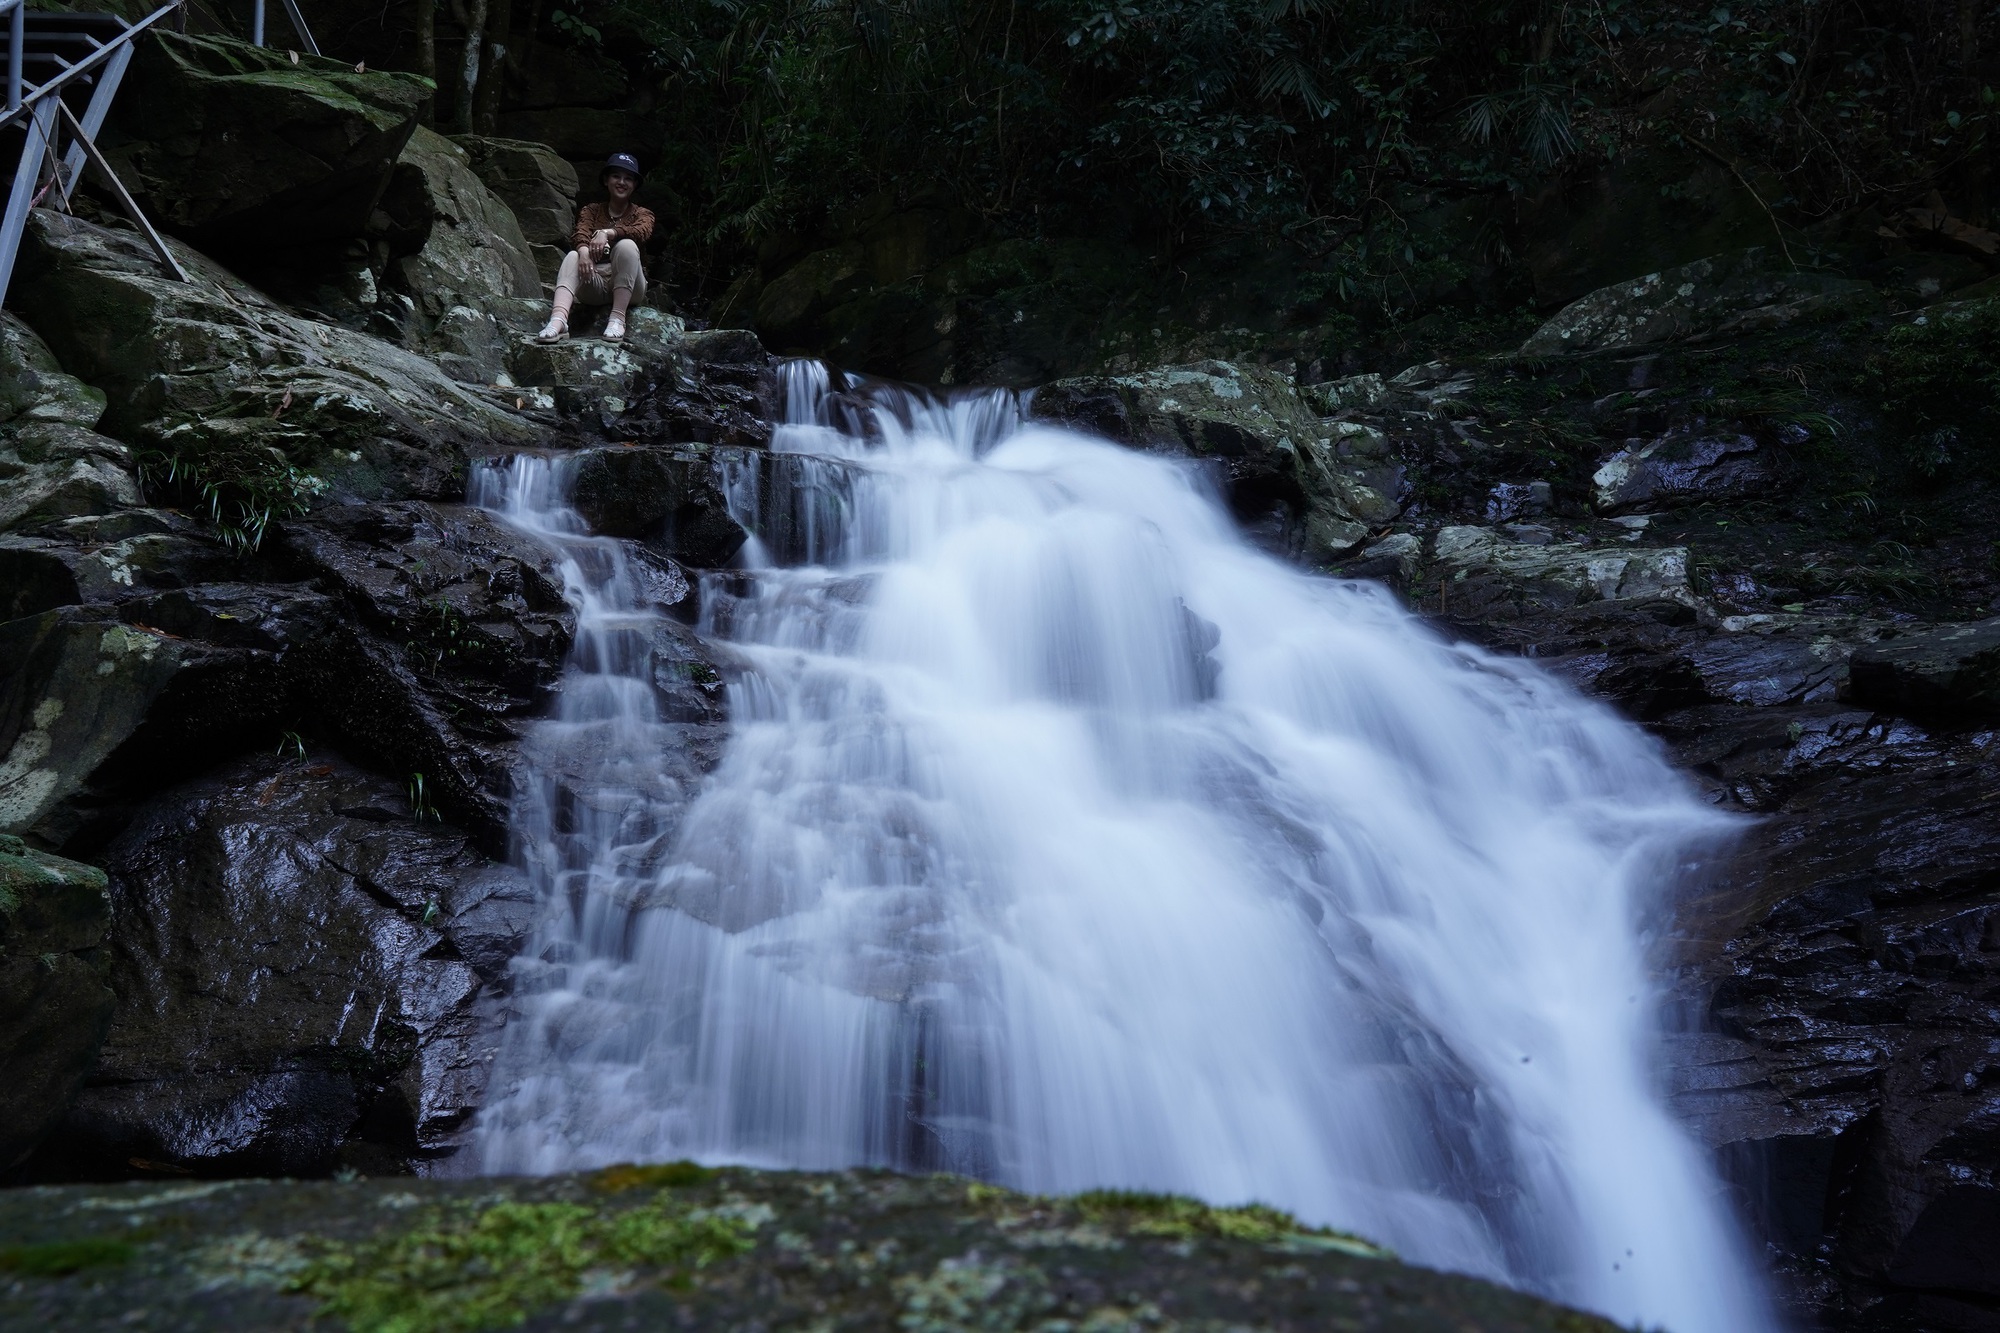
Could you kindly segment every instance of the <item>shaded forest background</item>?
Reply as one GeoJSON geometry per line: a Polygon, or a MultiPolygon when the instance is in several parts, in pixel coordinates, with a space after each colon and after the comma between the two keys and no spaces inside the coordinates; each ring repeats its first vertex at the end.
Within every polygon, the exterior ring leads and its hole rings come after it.
{"type": "Polygon", "coordinates": [[[1993,7],[1967,0],[1759,0],[1723,7],[1640,0],[789,0],[418,0],[346,20],[407,65],[437,77],[440,127],[494,133],[511,94],[550,46],[607,58],[630,71],[633,106],[657,122],[662,155],[648,182],[686,266],[687,298],[714,297],[759,248],[825,231],[869,198],[944,201],[996,234],[1130,239],[1163,261],[1245,235],[1294,246],[1333,299],[1391,316],[1437,282],[1436,266],[1510,260],[1527,240],[1511,225],[1487,226],[1474,253],[1444,253],[1409,216],[1440,193],[1530,204],[1549,183],[1647,148],[1676,147],[1719,164],[1802,262],[1844,233],[1828,225],[1872,209],[1888,213],[1938,188],[1958,215],[1983,224],[1991,212],[1996,35],[1993,7]]]}

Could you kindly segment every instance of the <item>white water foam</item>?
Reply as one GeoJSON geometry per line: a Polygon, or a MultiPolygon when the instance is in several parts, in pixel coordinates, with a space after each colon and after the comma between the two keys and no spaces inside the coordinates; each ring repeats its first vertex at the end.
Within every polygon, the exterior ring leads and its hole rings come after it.
{"type": "MultiPolygon", "coordinates": [[[[552,905],[549,921],[518,964],[514,1010],[476,1137],[483,1170],[531,1173],[675,1157],[806,1168],[872,1164],[965,1171],[1038,1192],[1113,1186],[1189,1192],[1217,1202],[1262,1201],[1381,1240],[1413,1261],[1489,1276],[1676,1333],[1753,1330],[1770,1323],[1707,1163],[1661,1105],[1644,931],[1685,860],[1725,832],[1638,731],[1524,663],[1441,642],[1376,587],[1308,577],[1247,547],[1199,477],[1174,462],[1018,420],[1007,394],[931,399],[878,385],[834,398],[816,365],[789,367],[791,420],[771,446],[809,518],[747,549],[754,564],[785,545],[798,563],[707,577],[701,628],[740,656],[727,754],[680,815],[691,777],[647,678],[648,595],[619,544],[584,536],[541,460],[483,479],[485,500],[562,549],[582,623],[561,710],[534,747],[543,774],[517,814],[518,838],[552,905]]],[[[729,474],[744,518],[771,510],[754,458],[729,474]]]]}

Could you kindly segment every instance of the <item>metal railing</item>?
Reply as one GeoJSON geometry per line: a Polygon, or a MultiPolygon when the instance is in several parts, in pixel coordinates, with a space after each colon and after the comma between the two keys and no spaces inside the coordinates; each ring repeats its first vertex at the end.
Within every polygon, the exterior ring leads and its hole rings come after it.
{"type": "MultiPolygon", "coordinates": [[[[107,179],[123,210],[145,236],[169,273],[184,282],[190,278],[95,145],[123,76],[132,59],[136,37],[182,7],[182,0],[172,0],[135,22],[113,19],[118,29],[100,37],[80,27],[63,35],[83,41],[90,48],[77,60],[54,51],[37,52],[37,60],[53,61],[57,72],[36,85],[26,82],[24,67],[28,33],[24,0],[0,0],[9,20],[7,109],[0,116],[0,130],[19,123],[23,134],[21,154],[0,223],[0,299],[4,299],[31,211],[51,189],[59,190],[66,205],[72,185],[87,161],[107,179]],[[95,82],[84,114],[79,119],[62,100],[65,89],[88,75],[95,82]],[[44,185],[45,168],[55,151],[59,126],[71,136],[70,148],[53,166],[52,178],[44,185]]],[[[59,22],[66,16],[53,13],[49,18],[59,22]]]]}
{"type": "MultiPolygon", "coordinates": [[[[63,206],[87,161],[105,178],[121,208],[145,236],[168,272],[182,281],[192,280],[94,143],[133,55],[135,38],[161,20],[182,10],[185,0],[171,0],[139,20],[129,23],[115,16],[47,15],[48,22],[60,24],[69,16],[75,27],[49,29],[53,42],[85,43],[88,49],[76,60],[57,50],[38,50],[35,61],[52,61],[57,71],[38,85],[27,83],[24,72],[29,33],[25,0],[0,0],[0,12],[8,17],[9,44],[6,109],[0,116],[0,130],[19,123],[25,138],[0,225],[0,300],[4,300],[30,213],[51,189],[58,190],[63,206]],[[86,110],[80,118],[61,100],[65,88],[88,75],[95,81],[86,110]],[[53,178],[44,183],[45,167],[55,150],[59,129],[69,134],[70,146],[53,168],[53,178]],[[89,30],[94,24],[102,37],[89,30]]],[[[281,0],[304,49],[316,56],[320,53],[295,0],[281,0]]],[[[252,41],[260,47],[265,41],[265,0],[253,0],[252,41]]]]}
{"type": "MultiPolygon", "coordinates": [[[[281,0],[295,32],[306,51],[314,55],[321,54],[297,4],[297,0],[281,0]]],[[[252,27],[252,44],[261,47],[266,44],[266,0],[253,0],[252,27]]]]}

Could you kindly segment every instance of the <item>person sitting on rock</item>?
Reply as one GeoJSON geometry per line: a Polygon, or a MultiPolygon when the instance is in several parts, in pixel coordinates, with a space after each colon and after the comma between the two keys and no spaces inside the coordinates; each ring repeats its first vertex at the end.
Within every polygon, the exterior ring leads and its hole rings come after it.
{"type": "Polygon", "coordinates": [[[611,305],[603,337],[615,341],[625,337],[626,312],[635,295],[643,298],[646,286],[640,251],[651,235],[656,221],[651,211],[631,201],[639,182],[639,165],[634,155],[614,152],[599,175],[608,197],[604,203],[593,202],[580,209],[572,238],[572,251],[564,257],[556,284],[552,315],[539,337],[544,342],[558,341],[568,336],[569,314],[579,296],[588,305],[611,305]]]}

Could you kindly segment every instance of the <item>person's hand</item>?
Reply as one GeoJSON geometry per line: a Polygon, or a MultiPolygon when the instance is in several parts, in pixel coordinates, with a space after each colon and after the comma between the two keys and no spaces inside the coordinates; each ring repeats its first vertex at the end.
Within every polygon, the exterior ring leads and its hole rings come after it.
{"type": "Polygon", "coordinates": [[[592,247],[587,245],[577,248],[579,277],[588,280],[594,273],[592,247]]]}
{"type": "Polygon", "coordinates": [[[616,235],[614,229],[606,228],[596,232],[593,238],[596,248],[595,257],[601,260],[608,258],[616,235]]]}

